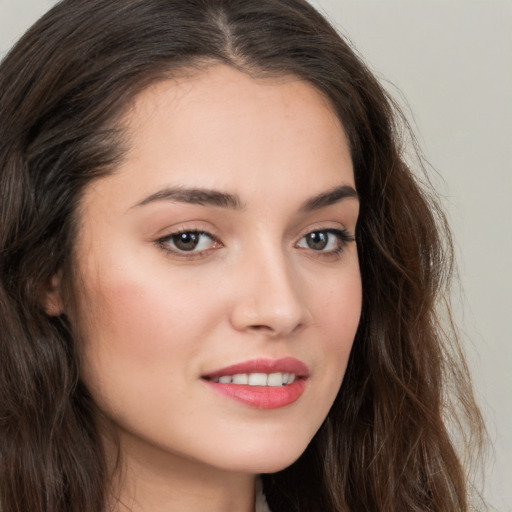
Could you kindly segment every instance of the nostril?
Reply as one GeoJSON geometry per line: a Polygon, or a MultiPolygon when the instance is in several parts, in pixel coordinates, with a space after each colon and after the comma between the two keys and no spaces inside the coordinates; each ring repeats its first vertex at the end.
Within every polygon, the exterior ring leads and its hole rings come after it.
{"type": "Polygon", "coordinates": [[[273,330],[270,326],[261,324],[263,325],[253,325],[249,326],[249,329],[256,331],[271,331],[273,330]]]}
{"type": "Polygon", "coordinates": [[[295,333],[300,329],[303,324],[299,323],[298,325],[287,327],[283,326],[279,327],[272,327],[272,325],[258,324],[249,326],[248,329],[253,332],[257,332],[265,334],[269,334],[275,336],[289,335],[295,333]]]}

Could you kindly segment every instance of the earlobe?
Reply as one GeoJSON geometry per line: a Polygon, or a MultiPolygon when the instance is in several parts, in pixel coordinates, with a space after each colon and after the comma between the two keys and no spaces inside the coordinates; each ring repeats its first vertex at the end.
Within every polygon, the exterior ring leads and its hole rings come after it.
{"type": "Polygon", "coordinates": [[[53,276],[50,281],[47,289],[44,295],[44,308],[47,314],[51,316],[58,316],[62,314],[64,309],[63,304],[61,290],[61,278],[60,273],[53,276]]]}

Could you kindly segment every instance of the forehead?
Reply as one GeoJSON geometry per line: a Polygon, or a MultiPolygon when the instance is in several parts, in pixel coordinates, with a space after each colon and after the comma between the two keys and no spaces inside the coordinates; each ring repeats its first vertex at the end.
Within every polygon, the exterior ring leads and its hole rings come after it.
{"type": "Polygon", "coordinates": [[[261,72],[240,71],[228,65],[214,62],[195,68],[184,68],[171,77],[157,81],[137,94],[125,119],[128,124],[133,116],[138,118],[156,113],[152,107],[159,106],[175,110],[196,108],[201,111],[210,110],[212,103],[222,103],[222,108],[228,113],[238,112],[243,104],[248,112],[264,103],[278,105],[288,109],[296,109],[299,104],[303,103],[302,115],[307,112],[306,105],[311,104],[311,110],[318,110],[321,104],[324,113],[332,117],[332,123],[339,123],[328,97],[308,82],[292,74],[268,75],[261,72]]]}
{"type": "MultiPolygon", "coordinates": [[[[214,157],[230,159],[237,169],[237,159],[243,159],[246,164],[253,157],[264,164],[265,156],[280,157],[283,162],[294,158],[308,161],[316,156],[326,158],[329,154],[336,159],[346,159],[348,143],[342,126],[327,98],[309,83],[292,76],[273,78],[255,78],[225,65],[214,65],[204,70],[155,84],[140,94],[135,100],[125,119],[129,141],[128,159],[150,154],[163,160],[200,156],[200,150],[210,158],[214,157]],[[316,155],[311,154],[311,148],[316,148],[316,155]]],[[[274,160],[272,167],[278,167],[279,163],[274,160]]]]}
{"type": "MultiPolygon", "coordinates": [[[[298,192],[298,201],[340,185],[354,185],[351,156],[344,131],[328,100],[310,84],[293,76],[274,78],[255,78],[225,65],[215,65],[203,70],[156,83],[138,95],[123,120],[127,138],[127,151],[118,169],[103,182],[107,186],[110,181],[113,188],[110,192],[133,202],[162,188],[178,186],[215,189],[235,193],[247,202],[247,195],[265,194],[269,199],[282,200],[283,193],[298,192]]],[[[103,187],[101,179],[95,187],[103,187]]]]}

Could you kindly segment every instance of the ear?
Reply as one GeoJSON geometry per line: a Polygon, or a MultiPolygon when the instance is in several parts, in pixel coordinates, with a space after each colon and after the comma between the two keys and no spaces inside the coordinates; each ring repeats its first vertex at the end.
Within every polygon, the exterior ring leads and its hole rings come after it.
{"type": "Polygon", "coordinates": [[[57,316],[61,315],[64,311],[61,289],[61,277],[60,272],[52,277],[49,283],[47,288],[44,293],[43,298],[43,302],[44,308],[47,314],[51,316],[57,316]]]}

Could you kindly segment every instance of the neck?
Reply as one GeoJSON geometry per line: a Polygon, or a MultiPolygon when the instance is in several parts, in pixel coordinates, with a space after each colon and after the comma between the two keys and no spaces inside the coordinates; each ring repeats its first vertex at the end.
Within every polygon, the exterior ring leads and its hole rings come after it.
{"type": "MultiPolygon", "coordinates": [[[[139,450],[132,445],[128,450],[126,440],[121,439],[121,460],[113,473],[115,476],[112,483],[110,510],[117,512],[205,512],[255,512],[255,475],[246,473],[230,472],[170,453],[163,453],[159,448],[139,450]]],[[[117,455],[110,460],[117,460],[117,455]]]]}

